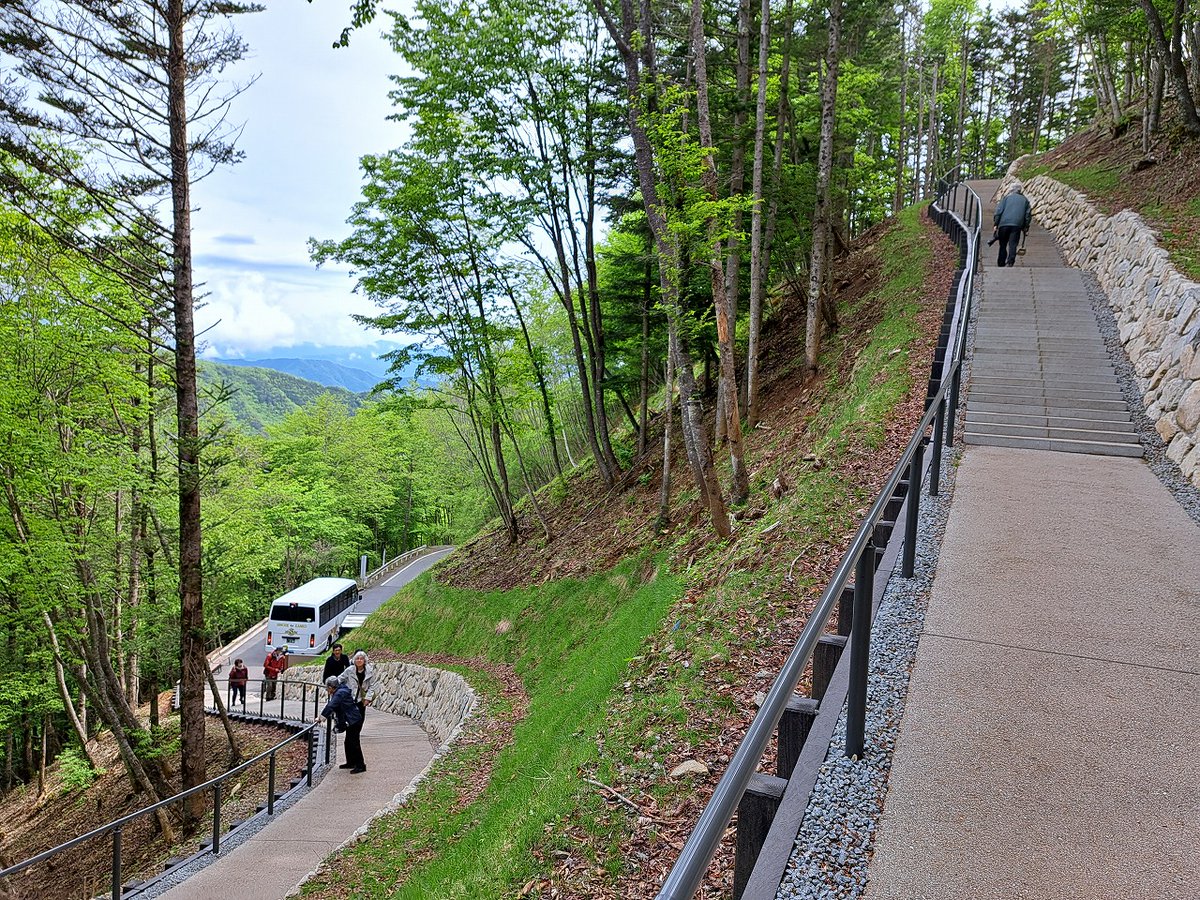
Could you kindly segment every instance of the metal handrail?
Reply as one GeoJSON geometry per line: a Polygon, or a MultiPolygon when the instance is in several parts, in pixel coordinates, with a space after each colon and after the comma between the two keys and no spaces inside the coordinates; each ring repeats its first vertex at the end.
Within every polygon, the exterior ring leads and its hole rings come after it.
{"type": "Polygon", "coordinates": [[[366,586],[390,569],[394,568],[404,561],[418,558],[439,548],[434,546],[424,545],[414,548],[386,562],[359,579],[360,588],[366,586]]]}
{"type": "MultiPolygon", "coordinates": [[[[265,759],[269,760],[267,807],[268,816],[274,813],[275,797],[275,759],[278,752],[291,743],[303,739],[307,741],[308,751],[305,777],[307,786],[311,787],[313,779],[317,722],[313,722],[249,760],[206,782],[101,826],[66,842],[6,868],[0,870],[0,879],[16,874],[91,839],[113,833],[112,867],[110,873],[113,900],[119,900],[122,892],[121,879],[121,831],[127,824],[208,789],[214,791],[212,854],[220,853],[220,813],[221,785],[265,759]]],[[[326,721],[326,763],[329,762],[331,722],[326,721]]]]}
{"type": "MultiPolygon", "coordinates": [[[[956,408],[946,410],[950,399],[957,403],[958,383],[964,356],[966,331],[980,229],[978,196],[969,188],[970,195],[964,195],[964,210],[972,221],[967,223],[956,211],[937,206],[946,199],[947,190],[941,190],[933,208],[955,219],[965,234],[964,271],[956,296],[957,329],[951,324],[952,347],[948,345],[937,392],[929,399],[927,410],[886,483],[868,512],[765,698],[657,896],[659,900],[690,900],[694,895],[759,764],[832,613],[860,559],[873,551],[873,533],[886,505],[907,473],[919,472],[926,432],[937,419],[939,428],[935,429],[935,459],[940,456],[943,422],[954,420],[956,408]],[[974,195],[974,214],[969,208],[974,195]]],[[[847,755],[861,755],[862,719],[865,712],[865,669],[862,665],[859,691],[863,696],[857,723],[847,722],[847,755]],[[856,738],[859,745],[856,754],[851,753],[856,738]]],[[[869,625],[869,603],[867,615],[860,617],[856,608],[853,629],[861,634],[869,625]]],[[[919,480],[910,478],[909,496],[915,498],[920,492],[919,480]]],[[[911,539],[915,551],[915,529],[911,529],[905,540],[911,539]]]]}

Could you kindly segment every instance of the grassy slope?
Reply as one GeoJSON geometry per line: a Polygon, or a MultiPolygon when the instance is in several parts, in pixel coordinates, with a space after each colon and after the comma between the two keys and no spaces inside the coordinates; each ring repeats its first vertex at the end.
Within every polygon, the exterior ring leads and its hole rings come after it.
{"type": "Polygon", "coordinates": [[[1136,127],[1116,136],[1099,130],[1078,133],[1058,148],[1038,156],[1022,167],[1022,178],[1044,173],[1084,193],[1106,213],[1113,214],[1125,208],[1138,212],[1160,236],[1160,241],[1179,270],[1194,280],[1200,280],[1200,140],[1167,130],[1160,134],[1149,156],[1142,152],[1140,130],[1136,127]]]}
{"type": "MultiPolygon", "coordinates": [[[[385,897],[491,898],[517,896],[638,897],[650,892],[678,839],[689,829],[746,722],[750,695],[764,684],[763,666],[778,666],[848,535],[906,437],[901,421],[920,415],[920,397],[945,290],[922,289],[932,265],[931,239],[912,211],[875,251],[888,267],[875,292],[845,279],[853,298],[842,306],[843,327],[826,342],[824,382],[804,384],[790,359],[778,358],[767,427],[751,435],[761,507],[748,511],[732,540],[716,543],[703,522],[693,517],[659,542],[600,574],[501,591],[465,590],[423,578],[396,598],[359,634],[365,644],[405,654],[448,655],[488,699],[462,746],[440,762],[409,805],[378,823],[365,841],[334,859],[328,871],[305,887],[311,897],[385,897]],[[713,772],[694,780],[669,778],[669,769],[684,758],[702,759],[713,772]],[[780,496],[772,499],[765,488],[775,482],[780,496]]],[[[608,529],[595,526],[592,542],[602,544],[608,529]]],[[[775,347],[797,352],[789,333],[775,347]]],[[[845,271],[871,268],[861,261],[845,271]]]]}

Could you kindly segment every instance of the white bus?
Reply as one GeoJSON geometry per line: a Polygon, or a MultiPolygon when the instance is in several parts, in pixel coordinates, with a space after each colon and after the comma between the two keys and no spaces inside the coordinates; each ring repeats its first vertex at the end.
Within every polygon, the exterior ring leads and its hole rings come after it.
{"type": "Polygon", "coordinates": [[[357,583],[353,579],[324,577],[314,579],[296,588],[274,601],[267,623],[266,648],[268,652],[278,647],[286,647],[289,652],[314,655],[327,649],[333,643],[346,612],[360,599],[357,583]]]}

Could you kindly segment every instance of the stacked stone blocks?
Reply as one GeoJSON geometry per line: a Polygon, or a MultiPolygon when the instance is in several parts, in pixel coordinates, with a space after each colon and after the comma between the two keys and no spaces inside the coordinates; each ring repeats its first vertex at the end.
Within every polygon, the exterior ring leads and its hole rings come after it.
{"type": "MultiPolygon", "coordinates": [[[[375,697],[372,708],[379,711],[409,718],[417,722],[439,748],[439,752],[444,751],[457,734],[475,706],[476,694],[465,679],[457,673],[404,662],[373,663],[376,671],[375,697]]],[[[319,681],[320,669],[314,666],[306,666],[287,670],[285,680],[312,683],[319,681]]]]}

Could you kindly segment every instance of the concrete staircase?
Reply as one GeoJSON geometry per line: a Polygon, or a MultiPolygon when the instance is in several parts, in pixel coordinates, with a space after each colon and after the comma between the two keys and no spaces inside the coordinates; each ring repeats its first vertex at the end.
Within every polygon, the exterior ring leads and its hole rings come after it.
{"type": "MultiPolygon", "coordinates": [[[[995,247],[984,247],[983,295],[980,301],[964,434],[965,443],[1116,456],[1142,457],[1142,450],[1078,270],[1064,267],[1049,232],[1037,225],[1036,221],[1028,237],[1026,254],[1018,257],[1017,267],[997,268],[995,247]]],[[[978,182],[974,185],[984,202],[984,235],[990,237],[994,190],[999,182],[978,182]]]]}

